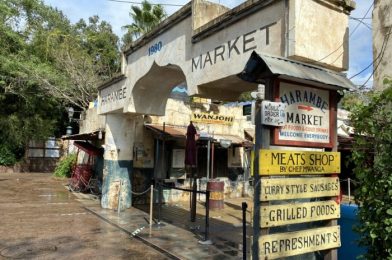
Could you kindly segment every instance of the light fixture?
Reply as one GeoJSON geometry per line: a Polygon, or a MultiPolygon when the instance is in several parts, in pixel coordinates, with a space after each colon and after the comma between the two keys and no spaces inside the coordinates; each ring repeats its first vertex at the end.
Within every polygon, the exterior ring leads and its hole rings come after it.
{"type": "Polygon", "coordinates": [[[221,147],[226,148],[230,147],[230,146],[232,142],[231,140],[225,139],[220,139],[220,140],[219,142],[221,147]]]}
{"type": "Polygon", "coordinates": [[[68,113],[69,121],[70,122],[71,122],[75,111],[73,107],[70,107],[66,108],[68,113]]]}
{"type": "Polygon", "coordinates": [[[68,136],[72,135],[72,127],[71,126],[67,126],[66,129],[66,136],[68,136]]]}

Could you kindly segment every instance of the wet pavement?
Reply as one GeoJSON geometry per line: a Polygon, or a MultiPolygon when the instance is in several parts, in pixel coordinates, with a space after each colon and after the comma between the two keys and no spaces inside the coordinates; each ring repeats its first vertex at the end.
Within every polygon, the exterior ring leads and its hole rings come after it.
{"type": "Polygon", "coordinates": [[[96,259],[168,259],[169,257],[154,249],[120,229],[108,223],[84,208],[87,205],[97,205],[99,201],[79,199],[63,187],[65,180],[55,180],[49,174],[26,173],[22,174],[0,174],[0,259],[85,259],[90,257],[96,259]]]}
{"type": "MultiPolygon", "coordinates": [[[[112,210],[102,209],[98,200],[83,194],[73,194],[64,187],[66,180],[57,180],[46,174],[27,173],[23,174],[0,174],[0,259],[53,259],[61,258],[84,259],[90,257],[97,259],[172,259],[242,259],[242,246],[241,203],[245,199],[234,199],[225,201],[225,210],[210,211],[210,237],[213,245],[204,245],[200,243],[205,238],[205,209],[202,201],[198,202],[196,222],[189,222],[189,202],[162,206],[161,215],[163,225],[154,225],[150,231],[149,224],[148,206],[128,209],[120,213],[112,210]]],[[[154,204],[154,220],[158,219],[158,207],[154,204]]],[[[248,249],[250,240],[250,224],[248,226],[248,249]]],[[[247,213],[248,225],[250,221],[251,209],[247,213]]],[[[252,204],[248,198],[248,205],[252,204]]]]}

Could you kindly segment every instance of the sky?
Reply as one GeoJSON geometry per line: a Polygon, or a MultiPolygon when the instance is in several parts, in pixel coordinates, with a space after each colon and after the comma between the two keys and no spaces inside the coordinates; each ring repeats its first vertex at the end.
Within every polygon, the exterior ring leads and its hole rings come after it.
{"type": "MultiPolygon", "coordinates": [[[[373,6],[373,1],[365,0],[356,0],[356,9],[351,13],[349,23],[349,69],[347,73],[348,78],[355,76],[351,80],[357,85],[361,86],[366,83],[366,87],[371,87],[373,83],[372,71],[374,67],[370,66],[367,70],[360,72],[365,68],[369,66],[372,62],[372,29],[371,21],[373,6]],[[357,20],[363,18],[362,23],[357,20]],[[361,72],[358,76],[355,74],[361,72]]],[[[132,22],[129,13],[132,3],[125,3],[119,0],[44,0],[45,3],[54,7],[62,11],[70,19],[73,24],[82,18],[86,20],[93,15],[97,15],[103,20],[109,22],[112,26],[114,31],[120,38],[124,33],[121,27],[132,22]]],[[[189,0],[148,0],[152,3],[168,4],[164,6],[166,11],[169,15],[175,12],[183,5],[189,2],[189,0]]],[[[232,8],[246,0],[209,0],[209,1],[223,4],[232,8]]],[[[141,0],[122,0],[128,2],[141,2],[141,0]]]]}

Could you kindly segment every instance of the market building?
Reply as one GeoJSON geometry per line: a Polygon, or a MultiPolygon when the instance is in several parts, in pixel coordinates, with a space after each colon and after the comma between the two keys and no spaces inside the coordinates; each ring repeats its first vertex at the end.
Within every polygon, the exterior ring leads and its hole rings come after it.
{"type": "MultiPolygon", "coordinates": [[[[159,26],[136,41],[123,54],[121,75],[102,85],[99,89],[98,114],[105,116],[104,163],[102,208],[117,208],[118,194],[121,194],[122,207],[130,207],[132,203],[132,181],[137,173],[138,167],[142,169],[146,166],[155,170],[154,176],[158,176],[170,178],[173,173],[166,166],[162,167],[156,157],[152,158],[151,154],[157,155],[160,148],[161,137],[175,139],[175,134],[169,133],[179,130],[170,128],[172,123],[165,122],[165,131],[159,122],[150,121],[149,116],[164,116],[168,106],[167,101],[173,88],[181,84],[185,85],[189,96],[203,97],[215,100],[234,101],[243,92],[257,89],[258,84],[257,80],[250,83],[239,76],[252,57],[263,60],[264,67],[257,67],[255,72],[263,71],[289,79],[294,77],[303,82],[311,82],[316,85],[338,86],[343,89],[351,85],[341,72],[348,69],[348,15],[354,7],[353,1],[283,1],[248,1],[230,10],[221,5],[199,0],[193,0],[164,21],[159,26]],[[144,142],[139,133],[146,134],[145,127],[154,138],[144,142]],[[344,47],[343,56],[333,52],[340,44],[344,47]],[[147,154],[150,148],[149,158],[140,158],[147,154]]],[[[229,135],[239,135],[230,141],[236,145],[229,153],[236,154],[236,147],[243,147],[244,135],[222,132],[224,140],[229,135]]],[[[173,149],[171,153],[181,155],[179,140],[170,140],[173,149]]],[[[207,110],[211,118],[219,118],[219,112],[207,110]]],[[[175,127],[188,125],[187,119],[181,119],[175,127]]]]}

